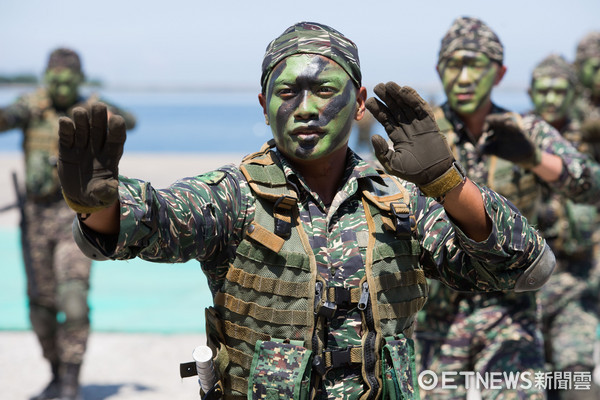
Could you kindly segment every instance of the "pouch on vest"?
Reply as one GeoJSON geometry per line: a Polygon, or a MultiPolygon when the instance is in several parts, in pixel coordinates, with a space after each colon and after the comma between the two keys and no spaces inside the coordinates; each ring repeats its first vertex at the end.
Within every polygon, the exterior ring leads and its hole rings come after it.
{"type": "Polygon", "coordinates": [[[386,343],[383,347],[381,360],[382,364],[383,390],[383,399],[397,400],[420,399],[419,389],[415,367],[415,362],[414,343],[412,339],[407,338],[400,334],[397,339],[393,337],[388,337],[385,339],[386,343]]]}
{"type": "Polygon", "coordinates": [[[248,399],[256,400],[260,399],[271,400],[279,399],[300,400],[307,400],[309,397],[311,373],[311,359],[312,351],[304,347],[294,344],[275,341],[260,341],[256,343],[248,384],[248,399]]]}

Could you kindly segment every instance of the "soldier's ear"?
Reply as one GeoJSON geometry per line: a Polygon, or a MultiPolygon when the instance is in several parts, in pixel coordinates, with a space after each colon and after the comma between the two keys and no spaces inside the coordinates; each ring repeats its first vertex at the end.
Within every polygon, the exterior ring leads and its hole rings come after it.
{"type": "Polygon", "coordinates": [[[266,124],[269,125],[267,110],[266,98],[263,93],[259,93],[258,98],[260,104],[263,110],[263,112],[265,119],[266,124]]]}

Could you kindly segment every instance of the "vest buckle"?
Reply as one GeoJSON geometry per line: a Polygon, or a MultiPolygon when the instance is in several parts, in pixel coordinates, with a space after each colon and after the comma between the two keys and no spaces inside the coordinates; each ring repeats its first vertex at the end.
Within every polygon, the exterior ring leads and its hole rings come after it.
{"type": "Polygon", "coordinates": [[[292,208],[296,203],[296,198],[282,194],[275,202],[273,208],[273,212],[275,219],[274,233],[278,236],[284,239],[288,239],[291,235],[292,225],[292,208]]]}

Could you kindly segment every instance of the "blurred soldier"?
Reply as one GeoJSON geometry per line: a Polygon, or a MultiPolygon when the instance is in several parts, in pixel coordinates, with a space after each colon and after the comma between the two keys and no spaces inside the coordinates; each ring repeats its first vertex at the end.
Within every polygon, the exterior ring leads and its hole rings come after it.
{"type": "Polygon", "coordinates": [[[574,117],[581,125],[582,133],[586,141],[592,143],[592,150],[596,158],[600,160],[600,31],[588,33],[579,43],[576,51],[575,66],[579,81],[579,88],[580,92],[575,103],[574,112],[574,117]]]}
{"type": "Polygon", "coordinates": [[[293,25],[270,43],[264,56],[259,101],[274,137],[259,152],[246,156],[239,167],[227,166],[206,174],[180,180],[165,190],[155,190],[149,183],[117,175],[126,130],[118,115],[108,121],[103,106],[93,106],[91,114],[76,109],[73,120],[61,118],[59,172],[66,201],[79,214],[73,225],[81,248],[92,257],[122,259],[136,257],[159,262],[182,262],[193,258],[201,262],[215,299],[207,315],[207,334],[218,373],[217,389],[227,398],[349,399],[368,398],[419,398],[413,358],[412,335],[415,316],[427,298],[426,275],[460,290],[535,290],[548,278],[555,263],[542,238],[507,200],[465,178],[440,134],[430,108],[413,89],[390,82],[374,87],[379,100],[365,97],[356,45],[336,30],[317,23],[303,22],[293,25]],[[387,170],[405,181],[370,167],[347,147],[353,121],[363,118],[366,106],[383,126],[394,146],[392,150],[380,135],[372,138],[376,154],[387,170]]]}
{"type": "MultiPolygon", "coordinates": [[[[503,47],[497,35],[483,22],[476,18],[462,17],[455,20],[442,40],[437,67],[448,101],[434,111],[440,130],[444,132],[455,157],[465,168],[469,177],[480,184],[485,184],[508,198],[530,221],[534,222],[541,195],[541,188],[545,185],[578,201],[596,202],[588,188],[598,186],[599,182],[591,178],[591,171],[598,167],[573,147],[552,127],[537,117],[530,116],[523,118],[492,103],[491,92],[504,76],[506,68],[503,63],[503,47]]],[[[476,372],[483,375],[488,372],[522,374],[527,372],[532,380],[535,372],[544,370],[544,356],[538,305],[534,292],[514,293],[499,292],[478,295],[453,291],[434,284],[430,293],[430,298],[423,309],[424,321],[419,319],[417,334],[422,368],[442,372],[476,372]]],[[[520,398],[535,399],[544,397],[544,389],[524,384],[512,389],[481,388],[483,398],[520,398]]],[[[438,387],[428,394],[428,398],[451,399],[465,397],[465,386],[461,383],[456,389],[438,387]]]]}
{"type": "MultiPolygon", "coordinates": [[[[562,196],[545,189],[537,225],[557,256],[557,269],[547,284],[539,290],[542,307],[542,324],[547,359],[553,371],[582,371],[591,374],[594,367],[593,348],[598,320],[596,306],[598,283],[598,266],[594,256],[597,244],[598,214],[595,206],[576,204],[562,196]]],[[[583,141],[578,121],[572,120],[569,115],[574,104],[577,80],[573,67],[562,56],[550,55],[540,62],[533,71],[529,92],[534,108],[534,113],[549,123],[582,152],[589,152],[589,145],[583,141]]],[[[594,390],[587,393],[576,390],[566,393],[560,393],[562,399],[600,398],[600,392],[594,384],[594,390]]]]}
{"type": "MultiPolygon", "coordinates": [[[[23,96],[7,107],[0,110],[0,132],[20,127],[23,132],[23,145],[25,164],[25,201],[21,225],[23,257],[26,271],[31,325],[41,345],[44,357],[51,363],[52,380],[36,399],[76,399],[79,391],[79,374],[89,333],[89,311],[87,301],[91,261],[78,250],[71,233],[72,212],[63,201],[56,168],[58,157],[58,121],[61,116],[70,115],[75,106],[89,107],[98,97],[83,98],[78,91],[84,79],[78,54],[70,49],[60,48],[51,52],[44,77],[45,86],[34,92],[23,96]]],[[[124,115],[129,127],[134,128],[135,121],[132,116],[112,106],[109,112],[124,115]]]]}

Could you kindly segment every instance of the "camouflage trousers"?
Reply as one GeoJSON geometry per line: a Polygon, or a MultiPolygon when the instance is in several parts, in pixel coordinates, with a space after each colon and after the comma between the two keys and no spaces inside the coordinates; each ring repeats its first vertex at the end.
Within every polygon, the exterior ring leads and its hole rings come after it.
{"type": "Polygon", "coordinates": [[[71,228],[74,215],[61,198],[56,200],[43,203],[28,201],[25,206],[25,219],[21,235],[24,261],[27,279],[27,291],[29,302],[29,314],[32,327],[41,345],[44,357],[51,362],[59,362],[80,364],[83,360],[90,328],[87,298],[89,287],[91,260],[82,254],[74,241],[71,228]]]}
{"type": "Polygon", "coordinates": [[[443,338],[436,338],[430,333],[417,330],[416,350],[420,355],[421,374],[424,370],[430,370],[438,376],[438,385],[433,389],[420,391],[424,399],[465,399],[467,395],[467,387],[463,375],[477,373],[482,377],[487,373],[511,374],[526,377],[532,384],[528,384],[527,380],[519,380],[517,384],[511,387],[504,385],[504,381],[486,387],[480,383],[479,391],[482,399],[545,399],[544,390],[533,386],[535,373],[544,370],[544,358],[542,337],[539,325],[539,315],[536,310],[495,304],[485,307],[474,307],[461,299],[459,309],[443,338]],[[442,380],[442,372],[453,380],[452,385],[443,385],[442,380]]]}

